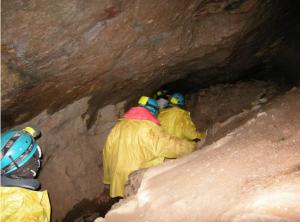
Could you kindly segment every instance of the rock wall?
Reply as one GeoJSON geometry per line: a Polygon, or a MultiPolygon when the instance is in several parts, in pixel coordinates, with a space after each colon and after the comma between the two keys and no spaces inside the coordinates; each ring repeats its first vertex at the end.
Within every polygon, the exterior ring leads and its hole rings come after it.
{"type": "Polygon", "coordinates": [[[232,0],[210,1],[195,0],[151,1],[132,0],[128,1],[110,0],[92,0],[88,1],[72,0],[7,0],[2,2],[2,38],[1,57],[4,68],[2,74],[2,128],[17,125],[32,118],[45,110],[51,114],[82,98],[90,96],[89,103],[90,118],[86,126],[91,127],[100,107],[123,100],[131,95],[146,94],[164,84],[185,77],[188,73],[205,83],[218,79],[231,78],[239,72],[255,65],[268,61],[284,38],[285,22],[294,14],[294,4],[285,4],[281,1],[232,0]]]}
{"type": "Polygon", "coordinates": [[[39,179],[42,184],[42,189],[48,190],[50,197],[52,208],[52,217],[53,221],[61,221],[67,216],[66,221],[75,221],[76,217],[81,217],[87,214],[90,215],[94,214],[99,216],[106,206],[108,196],[104,192],[102,180],[103,169],[102,168],[102,147],[105,139],[109,131],[123,113],[125,102],[122,102],[115,105],[109,105],[99,110],[95,124],[87,131],[85,121],[88,116],[87,112],[88,102],[89,98],[84,98],[68,106],[53,115],[48,115],[45,111],[30,121],[19,126],[20,128],[27,125],[31,125],[40,128],[42,132],[42,136],[38,141],[42,149],[44,158],[43,157],[42,168],[40,172],[39,179]]]}
{"type": "Polygon", "coordinates": [[[205,143],[210,143],[215,141],[219,138],[225,137],[225,135],[246,122],[253,115],[253,111],[260,109],[267,103],[283,91],[278,85],[270,81],[246,80],[248,81],[240,81],[229,84],[219,84],[206,88],[202,89],[197,92],[188,94],[186,99],[188,103],[187,106],[191,113],[192,117],[196,124],[198,129],[203,131],[208,130],[209,135],[205,143]]]}

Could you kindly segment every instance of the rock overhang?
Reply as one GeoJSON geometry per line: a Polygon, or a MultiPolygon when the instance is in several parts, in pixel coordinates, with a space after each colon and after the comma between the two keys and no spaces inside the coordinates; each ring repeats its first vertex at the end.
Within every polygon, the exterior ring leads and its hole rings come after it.
{"type": "MultiPolygon", "coordinates": [[[[162,85],[190,76],[193,83],[211,83],[225,79],[237,78],[243,71],[259,64],[268,64],[276,54],[285,40],[285,31],[293,25],[286,25],[286,20],[295,16],[294,6],[277,1],[259,2],[255,0],[245,0],[201,1],[197,0],[164,2],[158,1],[125,1],[101,0],[89,2],[74,1],[31,1],[8,1],[2,3],[2,128],[8,127],[27,121],[45,110],[51,114],[81,98],[91,96],[88,113],[91,117],[104,105],[120,101],[130,97],[148,93],[162,85]]],[[[93,118],[86,124],[91,126],[93,118]]]]}

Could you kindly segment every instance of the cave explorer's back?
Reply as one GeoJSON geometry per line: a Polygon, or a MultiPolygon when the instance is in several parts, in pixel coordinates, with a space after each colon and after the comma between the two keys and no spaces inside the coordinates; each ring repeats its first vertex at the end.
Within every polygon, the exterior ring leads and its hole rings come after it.
{"type": "Polygon", "coordinates": [[[123,197],[125,185],[128,179],[128,175],[132,172],[142,168],[147,168],[162,163],[165,158],[175,158],[191,152],[195,149],[195,144],[190,142],[173,137],[167,133],[162,129],[156,116],[159,108],[155,100],[148,97],[142,97],[139,101],[139,107],[131,108],[117,124],[116,124],[107,137],[103,151],[103,160],[104,176],[103,180],[104,184],[110,185],[110,195],[112,198],[117,197],[123,197]]]}
{"type": "Polygon", "coordinates": [[[36,191],[40,186],[39,182],[35,178],[41,165],[40,160],[42,156],[41,150],[35,139],[39,136],[40,132],[31,127],[27,127],[22,130],[12,129],[1,134],[1,182],[0,193],[1,198],[0,213],[1,211],[0,221],[29,222],[35,221],[38,222],[50,222],[50,212],[51,212],[49,199],[47,191],[36,191]]]}

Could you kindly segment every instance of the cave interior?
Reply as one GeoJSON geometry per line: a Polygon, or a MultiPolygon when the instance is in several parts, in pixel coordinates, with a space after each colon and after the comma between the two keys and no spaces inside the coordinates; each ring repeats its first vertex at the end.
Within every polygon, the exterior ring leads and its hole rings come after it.
{"type": "MultiPolygon", "coordinates": [[[[287,1],[226,0],[216,1],[191,0],[187,1],[127,1],[103,0],[82,2],[77,0],[67,1],[2,1],[1,58],[1,126],[2,132],[14,127],[19,128],[30,125],[40,128],[43,136],[38,140],[44,154],[43,165],[39,177],[43,189],[48,190],[52,207],[52,221],[92,221],[98,217],[105,217],[105,221],[118,221],[118,217],[114,215],[114,209],[106,218],[105,215],[115,201],[109,198],[107,189],[102,182],[102,150],[105,139],[110,130],[129,108],[135,106],[139,97],[143,95],[150,96],[159,89],[166,89],[172,92],[180,92],[185,95],[188,109],[198,129],[202,131],[207,130],[208,136],[203,146],[203,153],[209,152],[210,147],[256,120],[274,110],[279,110],[279,101],[289,107],[294,118],[300,117],[295,110],[299,100],[299,93],[295,96],[296,102],[285,96],[298,90],[300,82],[299,66],[300,56],[300,1],[287,1]]],[[[285,167],[289,169],[298,164],[299,172],[299,151],[289,150],[287,145],[282,145],[281,149],[295,156],[295,160],[285,167]]],[[[285,120],[295,132],[291,132],[290,138],[298,137],[300,130],[299,121],[285,120]]],[[[292,213],[281,216],[294,221],[300,218],[294,212],[300,212],[298,205],[292,213]]],[[[215,221],[213,216],[208,220],[204,211],[195,218],[203,221],[215,221]]],[[[299,176],[297,173],[298,185],[294,200],[300,199],[299,176]]],[[[116,214],[121,214],[122,201],[116,205],[116,214]]],[[[124,221],[139,221],[134,217],[124,216],[124,221]]],[[[213,208],[208,202],[203,201],[203,209],[213,208]]],[[[228,215],[225,216],[221,221],[228,221],[228,215]]],[[[215,186],[222,190],[222,183],[215,186]]],[[[211,198],[215,197],[216,193],[211,192],[211,198]]],[[[138,207],[131,212],[140,212],[138,207]]],[[[297,138],[294,146],[299,146],[297,138]]],[[[277,221],[273,218],[264,221],[277,221]]],[[[258,139],[252,143],[260,144],[258,139]]],[[[271,163],[265,167],[273,168],[271,163]]],[[[163,221],[174,221],[172,218],[163,221]]]]}

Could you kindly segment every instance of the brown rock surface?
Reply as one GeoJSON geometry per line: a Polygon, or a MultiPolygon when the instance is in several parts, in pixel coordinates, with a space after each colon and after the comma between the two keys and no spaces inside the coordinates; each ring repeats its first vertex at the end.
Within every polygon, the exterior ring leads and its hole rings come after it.
{"type": "Polygon", "coordinates": [[[77,0],[48,1],[44,0],[7,0],[2,2],[2,63],[6,68],[2,72],[2,128],[21,123],[30,119],[45,110],[51,114],[81,98],[92,95],[89,101],[89,112],[91,117],[86,121],[90,128],[99,108],[107,104],[122,100],[133,94],[151,91],[165,83],[184,77],[188,73],[203,71],[200,75],[203,81],[217,76],[223,78],[224,73],[230,74],[225,77],[230,79],[233,72],[240,71],[262,62],[281,41],[283,37],[281,31],[288,27],[280,25],[286,16],[285,5],[281,5],[282,1],[231,0],[211,1],[190,0],[158,1],[146,1],[132,0],[128,1],[104,0],[81,1],[77,0]],[[266,31],[270,31],[273,35],[264,35],[266,31]],[[16,83],[8,85],[12,81],[16,83]]]}
{"type": "Polygon", "coordinates": [[[36,126],[41,129],[42,136],[38,141],[43,152],[42,168],[38,178],[42,185],[42,190],[46,189],[49,193],[52,209],[52,217],[53,221],[77,221],[74,219],[89,217],[94,218],[103,214],[109,209],[111,205],[108,194],[104,189],[102,178],[103,171],[102,166],[102,146],[109,131],[123,113],[124,102],[113,105],[106,106],[99,110],[97,114],[97,119],[94,125],[87,131],[84,118],[88,105],[88,98],[84,98],[51,115],[44,112],[39,115],[28,122],[17,127],[21,128],[27,125],[36,126]]]}
{"type": "Polygon", "coordinates": [[[147,170],[143,175],[141,185],[136,194],[122,201],[107,214],[104,221],[108,222],[121,221],[203,221],[207,222],[214,221],[237,221],[241,222],[262,221],[284,221],[295,222],[300,220],[300,176],[299,172],[300,160],[300,118],[299,114],[300,104],[294,102],[300,99],[300,89],[293,89],[285,95],[275,99],[254,117],[245,124],[241,126],[225,137],[208,146],[181,159],[168,162],[163,165],[147,170]]]}

